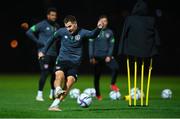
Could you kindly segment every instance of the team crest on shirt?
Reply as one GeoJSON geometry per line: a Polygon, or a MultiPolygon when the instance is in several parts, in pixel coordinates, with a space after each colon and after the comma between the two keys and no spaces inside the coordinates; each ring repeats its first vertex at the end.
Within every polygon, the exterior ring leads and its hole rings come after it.
{"type": "Polygon", "coordinates": [[[107,38],[111,37],[110,36],[110,33],[106,33],[105,36],[107,38]]]}
{"type": "Polygon", "coordinates": [[[75,38],[76,41],[79,41],[80,39],[80,35],[76,35],[75,38]]]}
{"type": "Polygon", "coordinates": [[[66,35],[63,37],[66,39],[68,39],[68,36],[66,35]]]}
{"type": "Polygon", "coordinates": [[[50,28],[51,27],[46,27],[46,31],[47,29],[49,32],[50,28]]]}

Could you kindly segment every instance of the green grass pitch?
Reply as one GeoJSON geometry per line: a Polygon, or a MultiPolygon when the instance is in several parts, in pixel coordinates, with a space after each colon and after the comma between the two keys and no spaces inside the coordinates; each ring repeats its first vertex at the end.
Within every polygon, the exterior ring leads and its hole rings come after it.
{"type": "MultiPolygon", "coordinates": [[[[180,117],[180,77],[168,77],[152,76],[150,91],[150,98],[149,103],[150,103],[149,107],[128,107],[128,102],[122,99],[117,101],[111,101],[109,98],[109,91],[110,76],[101,76],[101,90],[103,98],[101,102],[94,99],[92,105],[88,108],[82,108],[77,105],[76,100],[68,98],[67,96],[66,100],[59,106],[64,110],[61,112],[50,112],[47,110],[52,101],[48,100],[49,90],[49,80],[47,80],[46,85],[44,90],[44,94],[45,102],[39,102],[35,101],[35,98],[37,90],[38,75],[0,75],[0,118],[4,117],[8,118],[9,117],[14,117],[18,118],[20,117],[37,118],[39,117],[44,118],[49,117],[47,118],[74,117],[90,118],[92,117],[99,118],[97,117],[107,118],[130,117],[151,117],[155,118],[168,117],[180,117]],[[161,99],[160,94],[161,96],[161,91],[166,88],[172,89],[173,95],[172,99],[168,100],[161,99]]],[[[93,77],[91,76],[80,75],[78,81],[73,88],[79,88],[82,92],[86,88],[93,87],[93,77]]],[[[117,84],[120,88],[120,91],[123,98],[127,93],[127,78],[124,76],[119,76],[118,79],[117,84]]]]}

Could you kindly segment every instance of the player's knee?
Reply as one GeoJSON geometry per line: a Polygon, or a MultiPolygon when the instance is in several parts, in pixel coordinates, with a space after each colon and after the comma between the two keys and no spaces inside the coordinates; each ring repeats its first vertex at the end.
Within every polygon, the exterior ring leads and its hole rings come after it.
{"type": "Polygon", "coordinates": [[[62,71],[56,71],[55,74],[57,78],[62,77],[64,77],[64,72],[62,71]]]}
{"type": "Polygon", "coordinates": [[[67,79],[69,82],[75,82],[76,80],[77,79],[73,76],[68,76],[67,79]]]}
{"type": "Polygon", "coordinates": [[[75,77],[73,76],[68,76],[67,79],[67,85],[70,86],[76,81],[75,77]]]}

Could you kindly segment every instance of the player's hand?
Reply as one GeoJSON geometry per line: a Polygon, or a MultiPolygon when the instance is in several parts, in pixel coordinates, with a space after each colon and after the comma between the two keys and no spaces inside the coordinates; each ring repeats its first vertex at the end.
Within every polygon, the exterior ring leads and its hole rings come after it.
{"type": "Polygon", "coordinates": [[[104,25],[103,24],[102,20],[99,20],[97,26],[99,29],[102,29],[104,25]]]}
{"type": "Polygon", "coordinates": [[[92,58],[91,60],[90,58],[90,63],[92,64],[96,64],[98,62],[94,59],[96,58],[92,58]]]}
{"type": "Polygon", "coordinates": [[[111,61],[111,57],[107,56],[105,59],[106,64],[107,63],[111,61]]]}
{"type": "Polygon", "coordinates": [[[44,58],[44,54],[42,52],[38,52],[38,59],[42,58],[43,56],[44,58]]]}

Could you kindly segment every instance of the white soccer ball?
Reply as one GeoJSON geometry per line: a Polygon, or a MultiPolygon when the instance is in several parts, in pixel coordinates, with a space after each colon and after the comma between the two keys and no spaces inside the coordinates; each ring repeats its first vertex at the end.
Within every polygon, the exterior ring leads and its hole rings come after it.
{"type": "Polygon", "coordinates": [[[172,91],[169,89],[164,89],[161,94],[161,97],[164,99],[168,99],[172,98],[172,91]]]}
{"type": "Polygon", "coordinates": [[[93,88],[88,88],[84,90],[84,93],[88,94],[89,96],[94,97],[96,96],[96,90],[93,88]]]}
{"type": "MultiPolygon", "coordinates": [[[[136,96],[136,100],[139,100],[141,97],[141,92],[139,88],[136,88],[136,96]]],[[[135,89],[133,87],[130,92],[131,99],[134,99],[135,92],[134,91],[135,89]]],[[[144,98],[144,93],[142,93],[142,94],[144,98]]]]}
{"type": "Polygon", "coordinates": [[[92,102],[92,100],[91,96],[87,95],[89,94],[83,93],[77,98],[77,102],[80,106],[85,108],[90,106],[92,102]]]}
{"type": "Polygon", "coordinates": [[[119,92],[115,91],[111,91],[109,94],[110,99],[113,100],[117,100],[121,98],[121,93],[118,91],[119,92]]]}
{"type": "Polygon", "coordinates": [[[76,97],[77,99],[80,94],[80,90],[76,88],[75,88],[71,90],[70,89],[69,96],[70,94],[70,98],[76,99],[76,97]]]}

